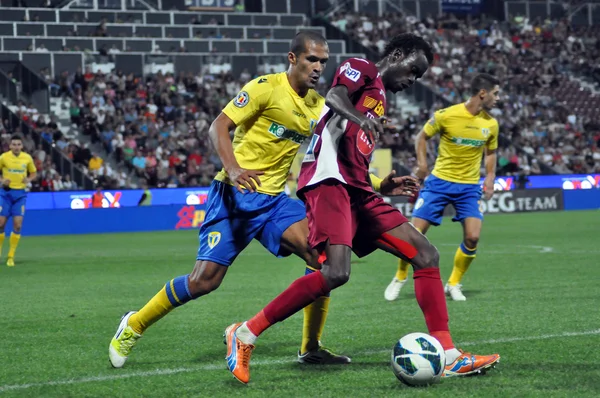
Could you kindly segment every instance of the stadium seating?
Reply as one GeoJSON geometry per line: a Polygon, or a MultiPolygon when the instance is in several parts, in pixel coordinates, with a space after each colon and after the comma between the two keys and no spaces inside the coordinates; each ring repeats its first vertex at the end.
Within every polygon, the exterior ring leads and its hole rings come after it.
{"type": "MultiPolygon", "coordinates": [[[[468,98],[469,77],[477,70],[495,74],[503,79],[503,106],[495,112],[503,128],[504,145],[509,153],[521,151],[520,142],[526,142],[528,146],[518,169],[507,163],[507,170],[537,171],[539,163],[555,166],[555,172],[568,173],[574,167],[580,172],[597,172],[600,168],[596,125],[600,122],[600,97],[593,86],[585,83],[577,73],[584,71],[581,60],[598,57],[597,28],[570,30],[561,20],[534,26],[526,21],[499,25],[490,21],[473,21],[471,26],[452,18],[419,20],[402,14],[388,14],[382,19],[349,13],[332,17],[331,23],[347,32],[360,43],[380,53],[386,40],[403,31],[417,31],[433,43],[437,59],[432,69],[422,80],[452,104],[468,98]],[[579,146],[568,133],[575,130],[578,138],[587,148],[569,150],[579,146]],[[588,45],[585,53],[572,47],[575,42],[588,45]],[[546,133],[559,129],[559,135],[546,133]],[[517,145],[519,151],[511,147],[517,145]],[[564,162],[556,162],[560,157],[564,162]],[[581,165],[585,158],[589,161],[581,165]]],[[[517,159],[508,153],[507,158],[517,159]]]]}
{"type": "MultiPolygon", "coordinates": [[[[284,69],[290,39],[302,29],[325,31],[324,27],[312,27],[304,14],[282,14],[165,12],[23,9],[9,8],[0,13],[0,60],[21,60],[44,77],[53,95],[51,113],[58,117],[60,134],[51,137],[50,142],[94,181],[113,188],[135,187],[143,179],[156,186],[206,185],[221,165],[207,138],[207,128],[223,106],[247,80],[256,75],[284,69]],[[104,161],[89,160],[98,154],[104,161]]],[[[569,31],[571,38],[563,41],[557,31],[560,21],[543,28],[540,37],[523,27],[529,22],[516,21],[504,26],[494,25],[490,34],[508,41],[493,46],[480,45],[481,31],[454,19],[427,19],[421,22],[410,16],[389,13],[381,20],[347,13],[334,16],[331,25],[341,28],[366,47],[381,51],[386,40],[396,33],[414,30],[427,37],[434,45],[438,59],[423,81],[448,101],[455,102],[465,99],[470,66],[498,74],[510,85],[503,98],[505,106],[497,112],[505,136],[500,149],[500,171],[507,173],[540,173],[546,164],[553,165],[558,172],[600,172],[600,154],[593,144],[600,138],[589,127],[598,121],[600,98],[588,89],[590,70],[581,51],[572,51],[572,43],[581,43],[586,50],[585,59],[598,59],[597,28],[569,31]],[[523,47],[519,56],[506,46],[523,47]],[[554,30],[554,36],[544,36],[542,32],[554,30]],[[484,62],[489,59],[495,64],[491,67],[484,62]]],[[[429,109],[420,109],[410,99],[400,97],[403,111],[393,108],[389,110],[396,132],[382,137],[382,144],[392,149],[399,167],[409,172],[414,165],[413,138],[434,108],[444,107],[444,102],[434,101],[429,109]]],[[[348,56],[346,48],[357,48],[344,40],[328,40],[332,55],[326,78],[330,78],[336,64],[348,56]]],[[[61,189],[66,185],[55,177],[62,166],[44,165],[45,173],[37,189],[61,189]]],[[[27,107],[19,112],[46,141],[49,136],[43,128],[36,127],[37,111],[27,107]]],[[[327,84],[324,78],[319,87],[324,94],[327,84]]],[[[434,161],[435,146],[432,142],[430,153],[434,161]]],[[[37,148],[36,157],[45,158],[37,148]]]]}

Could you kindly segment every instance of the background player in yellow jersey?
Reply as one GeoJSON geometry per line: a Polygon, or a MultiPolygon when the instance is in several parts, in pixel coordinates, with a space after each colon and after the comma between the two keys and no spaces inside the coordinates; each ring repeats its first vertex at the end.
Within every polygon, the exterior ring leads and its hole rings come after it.
{"type": "MultiPolygon", "coordinates": [[[[496,105],[499,92],[499,81],[493,76],[486,74],[479,74],[472,79],[471,88],[472,97],[466,102],[437,111],[423,128],[416,138],[417,165],[416,177],[423,179],[428,175],[427,156],[427,140],[440,133],[440,143],[434,169],[425,181],[424,187],[415,203],[411,221],[424,235],[431,225],[441,225],[444,208],[451,203],[457,212],[453,220],[461,222],[463,227],[463,240],[455,254],[453,271],[445,287],[446,294],[456,301],[466,300],[460,283],[464,274],[475,257],[482,225],[483,216],[479,206],[482,195],[480,184],[480,168],[484,151],[486,172],[483,195],[486,200],[493,196],[496,165],[496,151],[498,144],[498,123],[488,112],[496,105]]],[[[397,273],[385,291],[385,298],[391,301],[396,299],[407,278],[409,264],[400,259],[397,273]]]]}
{"type": "Polygon", "coordinates": [[[0,192],[0,251],[5,238],[4,228],[9,217],[13,218],[13,230],[9,240],[10,244],[7,262],[7,266],[15,266],[14,257],[19,242],[24,214],[27,194],[26,189],[28,184],[36,178],[36,169],[32,157],[28,154],[22,151],[23,147],[22,138],[18,135],[12,135],[10,145],[10,151],[3,153],[0,157],[0,168],[2,172],[2,188],[0,192]]]}
{"type": "MultiPolygon", "coordinates": [[[[252,239],[256,239],[269,251],[280,258],[294,253],[307,263],[307,274],[319,267],[317,255],[307,247],[308,227],[303,202],[288,198],[284,191],[289,171],[302,142],[311,136],[324,104],[324,99],[314,89],[329,57],[327,42],[321,35],[313,32],[301,32],[293,39],[288,57],[290,65],[287,72],[262,76],[248,83],[234,100],[230,102],[212,124],[209,135],[225,168],[215,177],[209,193],[205,220],[199,232],[200,245],[195,266],[191,273],[172,279],[139,312],[131,311],[125,314],[109,347],[109,358],[114,367],[123,367],[133,346],[147,328],[177,307],[217,289],[233,261],[252,239]],[[233,146],[228,132],[234,129],[233,146]]],[[[330,298],[323,296],[306,308],[302,345],[298,355],[298,362],[313,364],[350,363],[350,358],[334,354],[320,345],[320,337],[323,329],[330,298]]],[[[393,193],[403,185],[391,175],[382,180],[372,175],[373,186],[378,190],[393,193]]]]}

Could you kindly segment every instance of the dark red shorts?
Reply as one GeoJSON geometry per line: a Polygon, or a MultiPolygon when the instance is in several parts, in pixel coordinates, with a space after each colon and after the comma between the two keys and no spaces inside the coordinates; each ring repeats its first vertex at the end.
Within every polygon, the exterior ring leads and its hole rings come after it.
{"type": "Polygon", "coordinates": [[[384,201],[380,196],[375,193],[352,187],[335,180],[327,180],[305,190],[301,195],[305,203],[309,228],[308,242],[311,248],[321,250],[324,243],[329,240],[330,244],[350,246],[359,258],[368,255],[377,248],[374,243],[382,234],[409,221],[399,210],[384,201]]]}

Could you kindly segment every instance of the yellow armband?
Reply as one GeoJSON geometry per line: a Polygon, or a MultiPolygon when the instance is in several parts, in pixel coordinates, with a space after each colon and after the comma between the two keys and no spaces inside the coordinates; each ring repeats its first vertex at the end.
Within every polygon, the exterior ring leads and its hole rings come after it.
{"type": "Polygon", "coordinates": [[[370,174],[370,178],[373,189],[377,192],[380,192],[381,182],[384,180],[380,178],[373,174],[370,174]]]}

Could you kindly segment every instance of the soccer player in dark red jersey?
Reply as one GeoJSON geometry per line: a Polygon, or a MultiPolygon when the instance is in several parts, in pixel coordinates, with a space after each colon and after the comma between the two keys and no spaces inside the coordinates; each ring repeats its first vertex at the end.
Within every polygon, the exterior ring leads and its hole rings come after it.
{"type": "MultiPolygon", "coordinates": [[[[309,228],[308,244],[320,254],[321,270],[298,279],[249,321],[230,325],[225,333],[228,350],[226,359],[229,369],[238,380],[245,383],[249,381],[249,362],[256,338],[271,325],[284,320],[320,297],[349,281],[352,250],[360,257],[381,249],[410,262],[414,269],[415,292],[418,303],[423,312],[429,333],[441,343],[446,353],[445,376],[462,376],[484,372],[500,360],[498,354],[484,356],[468,354],[455,348],[449,331],[447,308],[438,266],[439,255],[436,249],[402,214],[373,191],[368,169],[376,138],[383,130],[387,90],[395,93],[409,87],[426,72],[433,58],[431,46],[420,37],[412,34],[402,34],[392,39],[385,49],[383,58],[376,64],[364,59],[352,58],[344,62],[337,71],[314,135],[305,156],[299,178],[298,195],[305,202],[309,228]]],[[[404,194],[410,195],[419,184],[409,176],[404,181],[404,194]]]]}

